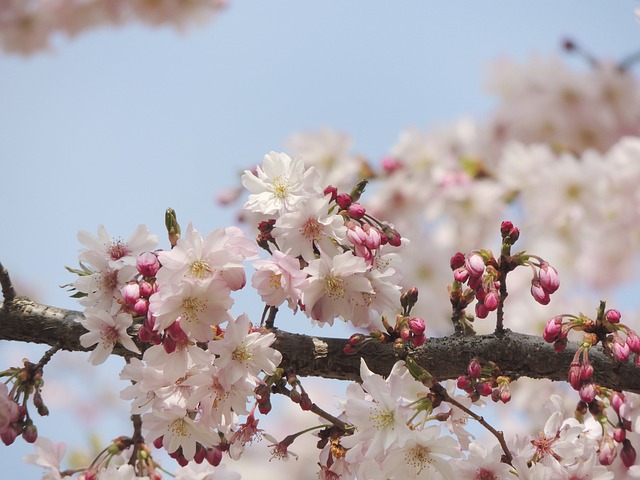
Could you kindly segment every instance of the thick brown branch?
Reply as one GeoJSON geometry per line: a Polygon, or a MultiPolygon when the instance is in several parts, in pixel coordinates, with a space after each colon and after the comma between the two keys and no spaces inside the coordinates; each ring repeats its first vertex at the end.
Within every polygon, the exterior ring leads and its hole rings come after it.
{"type": "MultiPolygon", "coordinates": [[[[454,336],[428,339],[423,346],[411,352],[416,362],[440,380],[456,378],[466,372],[468,361],[475,356],[496,362],[504,374],[514,379],[524,376],[534,378],[545,378],[557,381],[566,381],[569,367],[578,344],[570,343],[564,352],[558,353],[540,337],[506,331],[501,335],[454,336]]],[[[360,357],[364,358],[371,371],[385,375],[389,373],[397,358],[390,344],[368,344],[356,355],[345,355],[342,350],[348,340],[297,334],[276,330],[277,339],[274,345],[283,355],[282,367],[301,376],[313,376],[349,380],[359,380],[360,357]]],[[[17,297],[12,303],[0,307],[0,339],[54,345],[60,342],[63,350],[78,351],[88,351],[79,343],[79,337],[86,331],[79,322],[83,313],[39,304],[22,297],[17,297]]],[[[595,369],[595,380],[598,384],[614,389],[640,393],[640,369],[631,363],[619,364],[598,350],[590,352],[589,358],[595,369]]],[[[127,357],[136,355],[121,347],[116,347],[114,354],[127,357]]]]}

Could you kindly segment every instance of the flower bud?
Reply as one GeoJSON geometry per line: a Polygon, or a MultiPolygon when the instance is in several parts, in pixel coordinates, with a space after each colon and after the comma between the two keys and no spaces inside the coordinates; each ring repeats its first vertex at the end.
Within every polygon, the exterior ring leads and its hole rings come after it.
{"type": "Polygon", "coordinates": [[[624,428],[619,427],[614,430],[613,434],[613,438],[616,443],[622,443],[626,438],[626,432],[624,428]]]}
{"type": "Polygon", "coordinates": [[[127,305],[132,306],[137,302],[140,297],[140,289],[138,283],[132,282],[123,286],[120,291],[123,300],[127,305]]]}
{"type": "Polygon", "coordinates": [[[628,330],[627,335],[626,342],[628,346],[630,351],[637,354],[640,353],[640,338],[634,330],[628,330]]]}
{"type": "Polygon", "coordinates": [[[156,255],[152,252],[144,252],[138,256],[136,265],[139,273],[144,277],[155,277],[160,267],[159,261],[156,255]]]}
{"type": "Polygon", "coordinates": [[[582,381],[589,381],[593,377],[594,369],[590,362],[586,362],[581,365],[580,372],[580,377],[582,381]]]}
{"type": "Polygon", "coordinates": [[[457,382],[457,387],[462,390],[466,391],[470,389],[472,385],[472,383],[469,377],[465,375],[463,375],[458,377],[457,382]]]}
{"type": "Polygon", "coordinates": [[[196,446],[196,451],[193,458],[193,461],[198,464],[201,464],[205,458],[206,452],[205,448],[198,444],[196,446]]]}
{"type": "Polygon", "coordinates": [[[458,252],[450,258],[450,266],[452,270],[455,270],[464,266],[465,262],[465,257],[463,253],[459,252],[458,252]]]}
{"type": "Polygon", "coordinates": [[[484,303],[478,302],[475,306],[475,313],[476,317],[482,319],[487,317],[489,312],[484,303]]]}
{"type": "Polygon", "coordinates": [[[468,366],[467,370],[468,370],[469,377],[474,378],[476,379],[480,377],[481,371],[481,365],[477,358],[473,358],[469,363],[468,366]]]}
{"type": "Polygon", "coordinates": [[[558,353],[564,351],[568,343],[568,339],[565,335],[565,337],[560,338],[554,342],[554,350],[558,353]]]}
{"type": "Polygon", "coordinates": [[[538,278],[533,278],[531,284],[531,293],[535,300],[542,305],[546,305],[550,302],[550,298],[549,294],[542,286],[538,278]]]}
{"type": "Polygon", "coordinates": [[[620,319],[621,319],[621,315],[619,311],[615,309],[610,309],[605,313],[605,317],[607,321],[614,324],[619,323],[620,319]]]}
{"type": "Polygon", "coordinates": [[[461,267],[456,269],[453,271],[454,280],[458,282],[463,283],[469,278],[469,273],[468,271],[465,267],[461,267]]]}
{"type": "Polygon", "coordinates": [[[425,324],[423,319],[418,317],[412,317],[408,319],[408,324],[411,331],[414,335],[419,335],[424,334],[425,328],[425,324]]]}
{"type": "Polygon", "coordinates": [[[551,343],[556,340],[558,336],[562,330],[562,317],[555,317],[547,321],[543,333],[543,337],[546,342],[551,343]]]}
{"type": "Polygon", "coordinates": [[[300,405],[303,411],[308,411],[312,409],[313,403],[310,398],[308,394],[304,392],[301,397],[300,405]]]}
{"type": "Polygon", "coordinates": [[[588,404],[592,402],[595,398],[597,393],[595,386],[592,382],[586,382],[588,383],[583,383],[579,390],[580,399],[588,404]]]}
{"type": "Polygon", "coordinates": [[[465,260],[465,267],[469,272],[470,276],[476,278],[480,277],[484,273],[485,267],[484,260],[479,254],[475,253],[471,253],[465,260]]]}
{"type": "Polygon", "coordinates": [[[341,209],[345,210],[352,204],[352,200],[350,195],[346,193],[339,193],[336,198],[336,202],[341,209]]]}
{"type": "Polygon", "coordinates": [[[475,385],[475,389],[477,393],[478,393],[482,396],[487,396],[491,395],[492,391],[492,388],[488,383],[484,382],[480,382],[475,385]]]}
{"type": "Polygon", "coordinates": [[[621,362],[626,362],[630,354],[630,350],[628,344],[620,339],[617,335],[611,345],[611,351],[615,359],[621,362]]]}
{"type": "Polygon", "coordinates": [[[337,192],[337,188],[333,186],[329,185],[324,190],[324,196],[330,195],[330,201],[332,202],[336,200],[338,194],[337,192]]]}
{"type": "Polygon", "coordinates": [[[636,460],[636,452],[631,443],[627,438],[623,442],[623,447],[621,453],[621,459],[625,467],[629,468],[635,464],[636,460]]]}
{"type": "Polygon", "coordinates": [[[541,264],[539,274],[540,283],[543,289],[549,294],[553,294],[559,287],[559,279],[557,271],[551,266],[545,262],[541,264]]]}
{"type": "Polygon", "coordinates": [[[385,235],[388,242],[391,246],[398,247],[402,244],[402,238],[398,232],[394,229],[389,227],[386,227],[383,231],[385,235]]]}
{"type": "Polygon", "coordinates": [[[598,455],[600,464],[606,466],[612,464],[617,454],[616,448],[612,438],[608,436],[601,440],[598,455]]]}
{"type": "Polygon", "coordinates": [[[583,416],[586,415],[586,414],[588,410],[588,406],[585,402],[581,401],[579,401],[576,407],[576,413],[583,416]]]}
{"type": "Polygon", "coordinates": [[[483,303],[484,303],[485,307],[488,311],[492,311],[496,310],[499,304],[499,293],[495,290],[490,290],[486,295],[483,303]]]}
{"type": "Polygon", "coordinates": [[[423,345],[426,341],[426,336],[423,334],[417,334],[412,337],[412,342],[415,347],[419,347],[423,345]]]}
{"type": "Polygon", "coordinates": [[[568,375],[568,381],[574,390],[579,390],[583,382],[581,376],[581,367],[579,362],[576,361],[571,363],[568,375]]]}
{"type": "Polygon", "coordinates": [[[615,412],[619,415],[620,413],[620,408],[625,402],[625,397],[623,393],[614,391],[611,395],[610,399],[610,403],[615,412]]]}
{"type": "Polygon", "coordinates": [[[33,443],[37,440],[38,436],[38,434],[37,429],[33,423],[28,423],[30,424],[27,424],[22,433],[22,438],[28,443],[33,443]]]}
{"type": "Polygon", "coordinates": [[[390,174],[405,167],[404,163],[400,160],[390,156],[388,156],[383,158],[381,162],[382,164],[382,169],[388,174],[390,174]]]}
{"type": "Polygon", "coordinates": [[[145,316],[146,315],[148,311],[149,301],[145,298],[139,298],[138,300],[133,307],[133,309],[136,313],[137,314],[141,316],[145,316]]]}
{"type": "Polygon", "coordinates": [[[366,210],[361,204],[357,203],[353,203],[347,208],[347,212],[352,219],[358,220],[364,217],[366,210]]]}
{"type": "Polygon", "coordinates": [[[401,305],[404,309],[410,310],[414,307],[418,299],[418,290],[416,287],[412,287],[402,294],[400,299],[401,305]]]}
{"type": "Polygon", "coordinates": [[[145,280],[141,280],[138,284],[139,284],[139,288],[140,296],[142,296],[148,298],[154,293],[154,288],[152,284],[145,280]]]}

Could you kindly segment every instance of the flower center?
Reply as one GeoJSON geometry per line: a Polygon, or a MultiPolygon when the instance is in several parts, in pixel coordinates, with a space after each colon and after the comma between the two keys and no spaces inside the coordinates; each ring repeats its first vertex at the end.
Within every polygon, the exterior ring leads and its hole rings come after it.
{"type": "Polygon", "coordinates": [[[345,283],[343,279],[332,276],[328,276],[325,281],[325,292],[328,296],[334,300],[345,297],[345,283]]]}
{"type": "Polygon", "coordinates": [[[289,192],[288,178],[282,178],[278,176],[273,179],[273,192],[275,197],[281,200],[283,200],[288,196],[289,192]]]}
{"type": "Polygon", "coordinates": [[[189,436],[187,423],[182,419],[175,419],[169,426],[168,430],[174,434],[180,437],[185,437],[189,436]]]}
{"type": "Polygon", "coordinates": [[[107,348],[115,346],[119,337],[118,332],[114,326],[109,326],[101,331],[100,338],[101,336],[102,344],[107,348]]]}
{"type": "Polygon", "coordinates": [[[271,288],[280,290],[282,289],[282,285],[281,280],[282,274],[277,274],[273,272],[270,275],[269,281],[269,285],[271,288]]]}
{"type": "Polygon", "coordinates": [[[112,242],[109,248],[109,254],[112,260],[117,260],[125,256],[130,253],[130,252],[127,246],[124,242],[120,240],[115,240],[117,241],[112,242]]]}
{"type": "Polygon", "coordinates": [[[304,238],[319,241],[321,236],[322,230],[322,226],[316,219],[310,218],[304,223],[301,229],[301,232],[304,238]]]}
{"type": "Polygon", "coordinates": [[[232,355],[232,359],[237,361],[244,362],[251,360],[252,360],[253,357],[251,353],[247,351],[246,346],[242,345],[238,345],[240,346],[237,346],[232,355]]]}
{"type": "Polygon", "coordinates": [[[477,473],[475,479],[478,480],[496,480],[497,478],[493,472],[484,468],[481,468],[477,473]]]}
{"type": "Polygon", "coordinates": [[[418,445],[413,448],[407,451],[405,458],[408,464],[415,468],[417,474],[419,474],[426,466],[430,461],[430,453],[429,449],[423,446],[418,445]]]}
{"type": "Polygon", "coordinates": [[[183,301],[182,308],[182,317],[191,322],[199,323],[199,314],[203,312],[206,306],[204,302],[197,298],[188,298],[183,301]]]}
{"type": "Polygon", "coordinates": [[[202,260],[196,260],[189,266],[188,273],[193,277],[200,279],[207,278],[212,274],[212,270],[208,263],[202,260]]]}
{"type": "Polygon", "coordinates": [[[386,427],[393,426],[394,422],[394,415],[393,411],[389,410],[381,410],[378,406],[372,413],[369,419],[374,427],[379,430],[386,427]]]}

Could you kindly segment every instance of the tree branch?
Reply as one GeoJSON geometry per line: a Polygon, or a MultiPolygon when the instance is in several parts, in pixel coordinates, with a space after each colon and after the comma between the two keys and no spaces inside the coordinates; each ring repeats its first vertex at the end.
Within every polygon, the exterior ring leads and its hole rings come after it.
{"type": "MultiPolygon", "coordinates": [[[[439,380],[453,379],[465,373],[470,359],[476,356],[496,363],[504,374],[516,379],[520,377],[545,378],[556,381],[566,381],[570,364],[579,344],[571,342],[563,353],[556,353],[552,345],[545,342],[541,337],[507,331],[500,335],[454,336],[428,339],[423,346],[409,350],[415,361],[439,380]]],[[[364,358],[371,370],[382,375],[388,375],[397,359],[391,344],[368,344],[360,350],[358,355],[347,355],[342,351],[348,339],[327,338],[291,333],[275,329],[277,339],[273,346],[283,354],[282,368],[301,376],[311,376],[347,380],[359,380],[360,357],[364,358]]],[[[83,316],[81,312],[38,304],[24,297],[16,297],[12,302],[0,305],[0,339],[54,345],[60,343],[63,350],[76,351],[90,351],[79,343],[79,337],[87,330],[79,323],[83,316]]],[[[595,381],[600,385],[614,389],[640,393],[640,369],[631,362],[621,364],[609,358],[599,348],[590,350],[589,358],[595,370],[595,381]]],[[[137,355],[117,345],[113,353],[120,356],[129,357],[137,355]]],[[[143,351],[145,345],[139,345],[143,351]]]]}

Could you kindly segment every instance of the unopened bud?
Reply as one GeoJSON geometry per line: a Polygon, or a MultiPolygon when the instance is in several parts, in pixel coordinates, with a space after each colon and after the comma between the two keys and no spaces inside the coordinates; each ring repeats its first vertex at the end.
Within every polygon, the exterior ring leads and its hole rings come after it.
{"type": "Polygon", "coordinates": [[[468,366],[467,370],[468,370],[469,377],[474,378],[476,379],[480,377],[481,371],[481,365],[477,358],[473,358],[469,363],[468,366]]]}
{"type": "Polygon", "coordinates": [[[622,443],[626,438],[626,430],[623,428],[619,427],[615,429],[613,433],[613,437],[614,441],[618,443],[622,443]]]}
{"type": "Polygon", "coordinates": [[[402,307],[408,311],[412,309],[416,305],[418,298],[418,289],[415,287],[411,287],[401,295],[400,301],[402,307]]]}
{"type": "Polygon", "coordinates": [[[481,277],[485,270],[485,266],[484,259],[478,253],[472,253],[468,255],[465,261],[465,266],[471,276],[476,278],[481,277]]]}
{"type": "Polygon", "coordinates": [[[181,232],[180,228],[175,211],[171,208],[168,208],[165,213],[165,225],[167,230],[169,241],[172,247],[175,247],[180,236],[181,232]]]}
{"type": "Polygon", "coordinates": [[[540,265],[539,277],[541,286],[548,294],[553,294],[559,287],[559,277],[557,271],[551,266],[545,262],[540,265]]]}
{"type": "Polygon", "coordinates": [[[592,402],[595,398],[597,393],[595,386],[592,382],[582,384],[579,390],[580,399],[588,404],[592,402]]]}
{"type": "Polygon", "coordinates": [[[218,447],[207,448],[206,451],[205,457],[208,463],[215,467],[219,465],[222,459],[223,453],[218,447]]]}
{"type": "Polygon", "coordinates": [[[605,317],[608,322],[613,323],[619,323],[619,322],[621,318],[621,314],[618,310],[614,309],[610,309],[605,313],[605,317]]]}
{"type": "Polygon", "coordinates": [[[336,198],[336,202],[341,209],[345,210],[351,205],[352,201],[350,194],[342,193],[338,194],[336,198]]]}
{"type": "Polygon", "coordinates": [[[357,202],[360,198],[362,194],[365,190],[368,183],[368,180],[364,179],[360,181],[353,187],[353,188],[350,193],[350,196],[353,202],[357,202]]]}
{"type": "Polygon", "coordinates": [[[612,438],[610,437],[606,437],[601,440],[598,455],[600,464],[606,466],[612,464],[617,454],[616,448],[612,438]]]}
{"type": "Polygon", "coordinates": [[[150,252],[144,252],[138,256],[137,261],[137,268],[139,273],[144,277],[155,277],[160,267],[159,261],[157,257],[154,253],[150,252]]]}
{"type": "Polygon", "coordinates": [[[636,460],[636,452],[631,443],[627,438],[623,442],[623,447],[621,453],[621,459],[625,467],[629,468],[635,464],[636,460]]]}
{"type": "Polygon", "coordinates": [[[358,220],[364,217],[365,213],[366,215],[366,210],[361,204],[357,203],[353,203],[347,208],[347,212],[352,219],[358,220]]]}
{"type": "Polygon", "coordinates": [[[337,196],[337,188],[333,186],[330,185],[325,188],[323,192],[325,196],[330,195],[330,201],[332,202],[336,200],[337,196]]]}
{"type": "Polygon", "coordinates": [[[457,382],[457,387],[462,390],[466,390],[465,391],[469,390],[472,385],[472,381],[471,380],[468,376],[464,375],[458,377],[457,382]]]}
{"type": "Polygon", "coordinates": [[[22,436],[24,440],[28,443],[34,443],[37,439],[38,437],[38,433],[37,429],[33,423],[28,423],[22,432],[22,436]]]}

